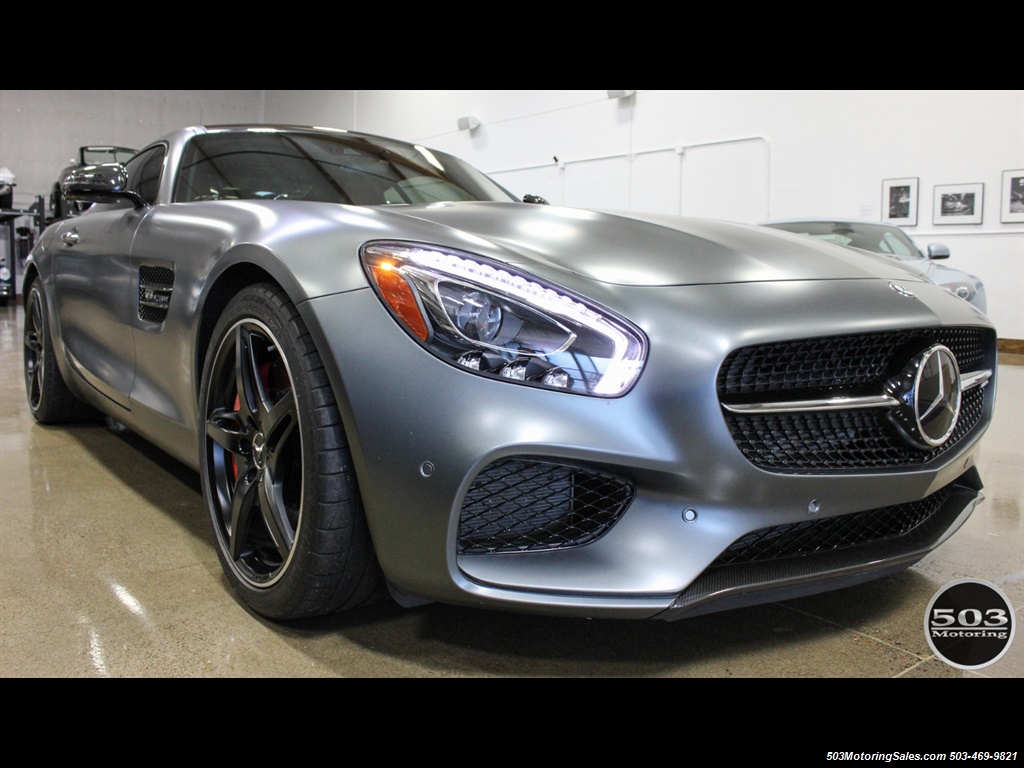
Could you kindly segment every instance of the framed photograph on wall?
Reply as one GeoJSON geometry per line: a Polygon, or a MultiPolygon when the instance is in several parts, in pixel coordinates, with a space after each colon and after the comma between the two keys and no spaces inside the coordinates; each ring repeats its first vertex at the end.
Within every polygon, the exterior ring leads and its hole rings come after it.
{"type": "Polygon", "coordinates": [[[1024,223],[1024,169],[1018,170],[1002,171],[1002,183],[1001,222],[1006,223],[1024,223]]]}
{"type": "Polygon", "coordinates": [[[934,225],[955,224],[982,224],[984,183],[972,183],[974,184],[938,185],[934,187],[934,200],[933,221],[934,225]]]}
{"type": "Polygon", "coordinates": [[[882,220],[891,224],[907,226],[916,226],[917,222],[918,200],[918,178],[914,177],[883,180],[882,193],[882,220]]]}

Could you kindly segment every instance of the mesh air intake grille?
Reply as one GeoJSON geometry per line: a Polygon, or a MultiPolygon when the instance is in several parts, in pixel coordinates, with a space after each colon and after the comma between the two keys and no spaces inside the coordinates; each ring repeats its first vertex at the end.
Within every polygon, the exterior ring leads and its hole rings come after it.
{"type": "Polygon", "coordinates": [[[507,459],[489,465],[477,476],[465,498],[461,514],[458,544],[459,554],[482,554],[542,551],[582,546],[603,536],[622,515],[634,497],[634,487],[626,481],[600,471],[535,459],[507,459]]]}
{"type": "Polygon", "coordinates": [[[174,276],[172,270],[164,267],[142,266],[139,271],[139,297],[138,312],[140,319],[147,322],[162,323],[166,317],[169,305],[174,276]]]}
{"type": "Polygon", "coordinates": [[[910,534],[929,519],[950,497],[951,488],[947,487],[920,501],[871,510],[839,517],[782,525],[755,531],[739,539],[717,558],[711,567],[770,561],[786,558],[841,550],[910,534]]]}

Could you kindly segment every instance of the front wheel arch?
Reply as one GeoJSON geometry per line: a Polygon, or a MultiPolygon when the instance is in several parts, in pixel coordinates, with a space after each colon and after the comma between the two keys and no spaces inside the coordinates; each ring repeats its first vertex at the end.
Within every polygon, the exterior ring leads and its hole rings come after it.
{"type": "Polygon", "coordinates": [[[202,384],[202,372],[215,327],[222,314],[224,309],[234,296],[250,286],[261,284],[270,285],[279,290],[284,290],[266,271],[254,264],[242,263],[233,266],[217,277],[204,297],[196,332],[195,357],[195,365],[194,370],[198,372],[195,382],[195,393],[198,401],[202,384]]]}

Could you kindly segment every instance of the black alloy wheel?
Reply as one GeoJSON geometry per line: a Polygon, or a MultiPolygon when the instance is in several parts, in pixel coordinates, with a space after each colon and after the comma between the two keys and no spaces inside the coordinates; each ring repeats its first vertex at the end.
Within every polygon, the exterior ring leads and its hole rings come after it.
{"type": "Polygon", "coordinates": [[[203,487],[219,557],[230,581],[251,609],[270,618],[285,620],[324,614],[365,603],[380,596],[383,583],[371,545],[338,412],[322,363],[294,306],[276,287],[261,285],[245,289],[229,303],[216,327],[204,370],[201,401],[204,429],[200,440],[203,487]]]}
{"type": "Polygon", "coordinates": [[[24,325],[24,370],[27,395],[29,406],[33,414],[38,411],[43,395],[48,338],[44,318],[41,295],[38,286],[33,285],[26,306],[24,325]]]}
{"type": "Polygon", "coordinates": [[[69,390],[58,368],[53,348],[45,295],[40,280],[34,280],[29,288],[25,303],[23,362],[26,395],[31,414],[36,421],[42,424],[59,424],[98,418],[98,413],[81,401],[69,390]]]}
{"type": "Polygon", "coordinates": [[[275,335],[260,321],[251,319],[234,324],[223,340],[214,363],[206,424],[212,487],[223,533],[229,542],[228,553],[242,577],[254,585],[267,586],[278,580],[291,553],[301,517],[303,475],[303,450],[292,376],[275,335]]]}

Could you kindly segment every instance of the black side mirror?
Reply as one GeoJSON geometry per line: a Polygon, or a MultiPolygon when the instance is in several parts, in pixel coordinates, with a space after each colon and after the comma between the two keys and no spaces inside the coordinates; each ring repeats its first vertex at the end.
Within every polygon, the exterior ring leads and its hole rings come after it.
{"type": "Polygon", "coordinates": [[[60,183],[64,197],[70,201],[109,204],[127,200],[137,209],[147,206],[146,201],[135,192],[127,189],[128,175],[124,166],[117,163],[109,163],[82,167],[74,170],[60,183]]]}
{"type": "Polygon", "coordinates": [[[529,194],[525,194],[522,199],[524,203],[535,204],[549,205],[549,202],[544,198],[537,195],[529,194]]]}

